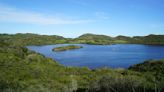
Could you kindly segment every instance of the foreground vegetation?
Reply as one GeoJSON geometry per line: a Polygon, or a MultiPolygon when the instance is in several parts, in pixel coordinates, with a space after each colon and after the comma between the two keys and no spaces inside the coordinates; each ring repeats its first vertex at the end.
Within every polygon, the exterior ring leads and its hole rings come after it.
{"type": "Polygon", "coordinates": [[[143,63],[132,66],[128,69],[117,69],[103,68],[99,69],[91,70],[87,68],[66,67],[59,64],[55,61],[50,58],[47,58],[42,55],[35,52],[31,51],[24,47],[26,45],[37,45],[53,43],[54,44],[60,43],[64,43],[68,41],[67,39],[60,37],[52,36],[48,38],[44,36],[36,35],[30,34],[24,35],[26,34],[8,35],[4,35],[4,34],[0,36],[0,92],[164,92],[164,60],[150,60],[143,63]],[[33,39],[30,42],[29,39],[33,39]],[[31,35],[33,36],[30,38],[31,35]]]}
{"type": "Polygon", "coordinates": [[[71,50],[83,48],[82,46],[74,45],[67,45],[69,46],[64,46],[58,47],[51,49],[54,51],[62,51],[71,50]]]}

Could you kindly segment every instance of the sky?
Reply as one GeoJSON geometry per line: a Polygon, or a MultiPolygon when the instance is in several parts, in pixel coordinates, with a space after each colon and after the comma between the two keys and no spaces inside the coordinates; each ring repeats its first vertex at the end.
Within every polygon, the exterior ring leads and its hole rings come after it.
{"type": "Polygon", "coordinates": [[[102,34],[112,36],[122,35],[129,36],[142,36],[152,34],[164,34],[164,0],[0,0],[0,33],[7,33],[11,34],[20,33],[31,33],[51,35],[57,35],[74,38],[86,33],[102,34]]]}

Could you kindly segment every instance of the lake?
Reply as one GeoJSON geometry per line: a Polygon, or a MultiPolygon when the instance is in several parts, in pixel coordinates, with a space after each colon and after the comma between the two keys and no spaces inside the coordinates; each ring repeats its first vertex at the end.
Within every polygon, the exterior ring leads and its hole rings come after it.
{"type": "Polygon", "coordinates": [[[129,44],[124,44],[106,45],[94,45],[80,44],[76,44],[74,45],[79,45],[84,47],[80,49],[66,51],[60,52],[54,52],[51,50],[55,47],[64,46],[70,45],[68,44],[58,44],[56,45],[52,45],[34,46],[27,46],[27,48],[34,51],[42,54],[47,57],[49,57],[66,66],[67,66],[88,67],[92,69],[104,67],[117,68],[128,68],[129,66],[143,62],[146,60],[153,59],[163,59],[164,57],[164,46],[150,45],[129,44]]]}

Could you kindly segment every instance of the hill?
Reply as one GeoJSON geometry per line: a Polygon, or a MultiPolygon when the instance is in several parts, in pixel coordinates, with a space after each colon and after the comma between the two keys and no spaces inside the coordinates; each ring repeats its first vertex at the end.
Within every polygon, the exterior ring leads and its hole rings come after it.
{"type": "Polygon", "coordinates": [[[63,44],[62,40],[67,41],[68,39],[62,37],[54,36],[48,36],[32,34],[19,34],[13,35],[1,34],[0,37],[0,92],[164,92],[164,82],[163,75],[164,77],[163,68],[163,60],[157,61],[148,61],[145,63],[135,65],[128,69],[114,69],[106,68],[91,70],[87,68],[67,67],[61,65],[55,61],[50,58],[47,58],[44,56],[29,50],[23,46],[27,45],[31,45],[52,44],[56,44],[61,41],[63,44]]]}
{"type": "Polygon", "coordinates": [[[23,46],[28,45],[38,45],[51,44],[55,44],[66,43],[68,39],[65,38],[61,36],[52,35],[52,36],[45,35],[41,35],[28,33],[24,34],[18,33],[19,34],[12,35],[4,34],[0,34],[0,39],[3,39],[7,41],[5,42],[7,42],[14,45],[19,45],[23,46]]]}
{"type": "Polygon", "coordinates": [[[146,36],[136,36],[132,38],[134,39],[130,42],[133,43],[144,44],[157,45],[164,45],[164,35],[150,35],[146,36]]]}
{"type": "Polygon", "coordinates": [[[109,36],[104,35],[100,35],[92,34],[86,33],[88,34],[84,34],[80,36],[79,37],[74,39],[74,42],[79,43],[93,44],[103,44],[101,45],[106,44],[111,44],[113,42],[113,38],[109,36]]]}
{"type": "Polygon", "coordinates": [[[157,35],[139,36],[132,37],[122,36],[112,37],[104,35],[90,34],[84,34],[78,37],[73,39],[74,38],[65,38],[61,36],[51,35],[52,36],[44,35],[40,35],[28,33],[26,34],[19,34],[21,33],[13,35],[4,34],[0,34],[0,39],[4,39],[11,44],[12,43],[14,45],[23,45],[21,46],[28,45],[37,45],[54,44],[72,43],[93,44],[102,45],[114,44],[118,44],[122,43],[127,44],[127,43],[136,44],[141,44],[158,45],[164,45],[164,35],[157,35]]]}

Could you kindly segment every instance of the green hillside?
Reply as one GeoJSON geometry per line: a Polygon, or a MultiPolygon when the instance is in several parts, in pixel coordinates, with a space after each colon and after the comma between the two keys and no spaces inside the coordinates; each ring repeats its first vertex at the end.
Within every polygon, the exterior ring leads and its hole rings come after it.
{"type": "MultiPolygon", "coordinates": [[[[19,34],[13,35],[1,34],[0,37],[0,92],[156,92],[164,92],[164,85],[163,87],[164,81],[163,77],[164,75],[163,68],[164,60],[156,61],[148,61],[142,64],[131,66],[129,70],[125,69],[114,69],[106,68],[91,70],[87,68],[67,67],[61,65],[55,61],[49,58],[44,57],[44,56],[29,50],[23,46],[28,45],[33,45],[50,44],[67,43],[63,41],[68,41],[68,39],[58,36],[48,36],[32,34],[19,34]]],[[[105,39],[112,39],[109,37],[105,37],[105,39]]],[[[83,39],[85,38],[79,37],[83,39]]],[[[96,37],[98,36],[93,36],[96,37]]],[[[93,38],[88,38],[91,39],[93,38]]]]}
{"type": "Polygon", "coordinates": [[[3,39],[7,41],[5,42],[7,42],[14,45],[19,45],[23,46],[28,45],[40,45],[49,44],[53,44],[66,43],[68,39],[67,39],[63,37],[54,35],[50,36],[46,35],[41,35],[28,33],[24,34],[19,33],[19,34],[12,35],[4,34],[0,34],[0,39],[3,39]]]}
{"type": "Polygon", "coordinates": [[[164,60],[149,60],[147,61],[146,61],[143,63],[132,66],[129,68],[131,70],[141,72],[154,72],[163,73],[164,75],[164,60]]]}
{"type": "Polygon", "coordinates": [[[19,45],[23,46],[28,45],[37,45],[54,44],[72,43],[95,44],[100,45],[114,44],[127,43],[138,44],[142,44],[159,45],[164,45],[164,35],[157,35],[139,36],[132,37],[122,36],[112,37],[104,35],[88,34],[84,34],[78,37],[73,39],[74,38],[65,38],[61,36],[51,35],[52,36],[44,35],[40,35],[28,33],[26,34],[17,34],[13,35],[5,34],[0,34],[0,39],[5,39],[6,41],[7,42],[14,45],[19,45]]]}
{"type": "Polygon", "coordinates": [[[142,44],[157,45],[164,45],[164,35],[155,35],[141,36],[137,36],[131,37],[125,36],[119,35],[121,36],[112,37],[104,35],[89,34],[85,34],[80,36],[79,37],[74,39],[74,43],[79,43],[94,44],[99,44],[103,45],[104,43],[104,45],[109,44],[116,44],[123,43],[127,44],[125,43],[138,44],[142,44]]]}
{"type": "Polygon", "coordinates": [[[145,44],[158,45],[164,45],[164,35],[150,35],[146,36],[138,36],[132,38],[134,39],[130,42],[133,43],[145,44]]]}

